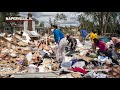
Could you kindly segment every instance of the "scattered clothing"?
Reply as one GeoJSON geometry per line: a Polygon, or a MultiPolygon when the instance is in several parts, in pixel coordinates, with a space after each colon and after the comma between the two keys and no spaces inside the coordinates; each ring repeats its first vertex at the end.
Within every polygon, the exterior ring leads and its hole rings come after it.
{"type": "Polygon", "coordinates": [[[87,78],[88,77],[93,78],[107,78],[108,76],[108,75],[101,73],[99,73],[92,71],[90,72],[89,72],[82,77],[87,78]]]}
{"type": "Polygon", "coordinates": [[[117,37],[112,37],[112,41],[110,41],[114,43],[113,44],[117,45],[115,44],[120,43],[120,39],[116,38],[117,37]]]}
{"type": "Polygon", "coordinates": [[[76,72],[80,72],[84,74],[88,73],[87,72],[87,71],[81,68],[77,67],[74,68],[68,69],[73,71],[76,72]]]}
{"type": "Polygon", "coordinates": [[[120,39],[116,38],[117,37],[112,37],[112,40],[110,41],[112,45],[113,44],[114,45],[116,50],[120,49],[120,39]]]}
{"type": "Polygon", "coordinates": [[[70,62],[65,62],[61,64],[61,67],[67,68],[71,68],[72,64],[72,61],[68,61],[70,62]]]}
{"type": "Polygon", "coordinates": [[[101,66],[101,62],[99,61],[92,61],[88,63],[92,63],[94,66],[101,66]]]}
{"type": "Polygon", "coordinates": [[[98,50],[98,54],[100,55],[100,53],[106,54],[104,55],[106,56],[112,60],[112,62],[118,65],[119,65],[119,62],[117,60],[113,59],[112,54],[112,52],[107,50],[106,51],[98,50]]]}
{"type": "Polygon", "coordinates": [[[85,62],[84,61],[81,61],[77,62],[73,65],[72,66],[73,68],[77,67],[82,68],[85,66],[85,62]]]}
{"type": "Polygon", "coordinates": [[[103,62],[107,60],[108,60],[110,59],[106,56],[98,56],[98,60],[102,61],[103,62]]]}

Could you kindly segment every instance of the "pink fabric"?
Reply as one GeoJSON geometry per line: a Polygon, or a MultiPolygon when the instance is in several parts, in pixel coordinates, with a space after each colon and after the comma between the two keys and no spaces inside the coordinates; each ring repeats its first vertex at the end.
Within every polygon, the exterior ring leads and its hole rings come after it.
{"type": "Polygon", "coordinates": [[[99,43],[100,44],[95,46],[98,47],[100,50],[105,51],[107,50],[106,44],[100,40],[99,43]]]}
{"type": "Polygon", "coordinates": [[[120,39],[116,38],[117,37],[112,37],[112,41],[115,45],[116,44],[120,42],[120,39]]]}

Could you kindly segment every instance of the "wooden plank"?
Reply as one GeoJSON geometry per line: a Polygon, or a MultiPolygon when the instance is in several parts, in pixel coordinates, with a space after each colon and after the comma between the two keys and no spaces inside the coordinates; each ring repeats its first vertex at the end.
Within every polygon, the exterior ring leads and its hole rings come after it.
{"type": "Polygon", "coordinates": [[[57,78],[59,74],[59,72],[42,72],[44,73],[40,72],[42,73],[30,73],[16,74],[15,73],[14,78],[57,78]]]}

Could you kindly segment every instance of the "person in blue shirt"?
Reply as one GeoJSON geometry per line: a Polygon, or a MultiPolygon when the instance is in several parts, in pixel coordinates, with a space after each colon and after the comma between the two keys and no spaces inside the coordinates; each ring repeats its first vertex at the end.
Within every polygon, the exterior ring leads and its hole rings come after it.
{"type": "Polygon", "coordinates": [[[62,38],[64,38],[64,34],[58,29],[57,30],[57,26],[55,25],[53,25],[51,31],[52,31],[54,35],[54,39],[57,45],[59,43],[62,38]]]}
{"type": "Polygon", "coordinates": [[[81,32],[82,37],[85,39],[87,35],[87,30],[86,29],[82,29],[81,32]]]}
{"type": "Polygon", "coordinates": [[[87,31],[85,27],[84,29],[80,30],[82,38],[83,38],[84,43],[85,45],[85,40],[87,35],[87,31]]]}
{"type": "Polygon", "coordinates": [[[56,55],[56,60],[61,61],[59,62],[63,62],[65,59],[65,55],[64,51],[65,53],[65,48],[67,44],[67,41],[65,37],[64,36],[63,32],[62,31],[58,29],[56,25],[52,25],[51,28],[52,33],[53,31],[54,37],[54,38],[56,45],[55,51],[56,55]]]}

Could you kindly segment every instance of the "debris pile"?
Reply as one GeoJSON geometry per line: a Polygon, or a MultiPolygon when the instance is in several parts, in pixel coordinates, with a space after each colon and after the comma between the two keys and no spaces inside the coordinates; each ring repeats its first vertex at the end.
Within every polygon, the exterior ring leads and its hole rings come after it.
{"type": "MultiPolygon", "coordinates": [[[[6,37],[0,36],[0,74],[1,78],[15,78],[13,77],[17,74],[24,73],[33,73],[31,74],[37,73],[50,72],[54,72],[58,71],[59,73],[56,78],[116,78],[120,77],[120,66],[118,65],[114,65],[111,60],[111,59],[106,56],[104,57],[101,55],[98,56],[95,52],[93,52],[91,48],[93,46],[90,44],[90,40],[86,41],[84,46],[77,38],[77,46],[75,51],[71,51],[69,50],[69,46],[66,47],[66,53],[65,62],[60,62],[56,61],[55,52],[54,39],[49,37],[44,37],[37,40],[32,40],[25,42],[25,37],[22,38],[20,35],[16,34],[10,37],[6,37]]],[[[118,57],[115,59],[119,61],[119,57],[118,57]]]]}

